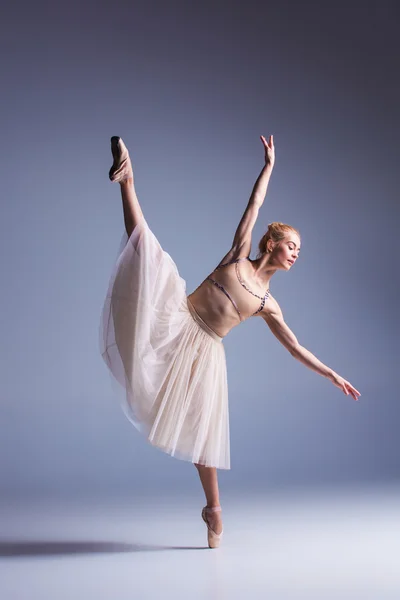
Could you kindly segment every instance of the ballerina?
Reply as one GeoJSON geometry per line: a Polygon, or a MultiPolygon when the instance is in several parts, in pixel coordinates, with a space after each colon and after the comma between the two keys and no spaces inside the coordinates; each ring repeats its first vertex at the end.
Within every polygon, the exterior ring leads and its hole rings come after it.
{"type": "Polygon", "coordinates": [[[328,379],[345,394],[357,401],[360,394],[358,390],[299,343],[294,333],[285,322],[281,308],[269,289],[271,277],[278,271],[289,271],[298,259],[301,246],[300,232],[292,226],[278,222],[270,223],[258,246],[259,252],[255,260],[250,259],[252,231],[264,200],[275,161],[274,139],[271,134],[268,140],[260,135],[264,150],[265,162],[235,233],[231,248],[205,280],[190,294],[186,295],[186,284],[169,254],[163,250],[144,217],[136,192],[130,155],[122,139],[116,135],[111,138],[113,161],[109,174],[110,180],[120,184],[125,230],[120,253],[113,270],[102,312],[101,337],[101,354],[112,374],[124,391],[123,410],[136,428],[146,436],[149,443],[176,458],[192,462],[197,468],[207,503],[200,513],[207,526],[209,548],[219,547],[223,531],[217,469],[230,469],[228,392],[225,353],[222,341],[231,329],[252,316],[259,316],[292,356],[314,371],[328,379]]]}

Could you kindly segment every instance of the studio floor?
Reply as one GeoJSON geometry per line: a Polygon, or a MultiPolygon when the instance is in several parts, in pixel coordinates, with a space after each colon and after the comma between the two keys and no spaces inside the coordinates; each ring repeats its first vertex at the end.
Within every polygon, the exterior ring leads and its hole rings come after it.
{"type": "Polygon", "coordinates": [[[1,507],[0,560],[0,600],[68,599],[103,600],[191,599],[233,600],[237,598],[283,600],[373,600],[400,599],[400,488],[395,486],[377,487],[369,487],[245,494],[225,494],[223,506],[224,533],[220,549],[210,550],[206,542],[206,528],[200,516],[202,505],[201,496],[132,497],[128,500],[33,501],[28,504],[3,503],[1,507]]]}

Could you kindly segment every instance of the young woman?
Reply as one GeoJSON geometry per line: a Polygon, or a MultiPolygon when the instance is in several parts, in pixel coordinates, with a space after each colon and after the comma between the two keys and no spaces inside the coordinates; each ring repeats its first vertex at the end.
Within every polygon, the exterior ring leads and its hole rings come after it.
{"type": "Polygon", "coordinates": [[[115,136],[110,139],[113,161],[109,174],[111,181],[120,183],[126,232],[123,238],[118,259],[113,270],[102,314],[101,353],[115,379],[123,386],[124,396],[123,407],[127,416],[152,445],[175,457],[195,464],[208,502],[201,512],[207,526],[209,547],[218,548],[223,531],[216,469],[230,469],[228,397],[225,355],[222,341],[232,328],[252,316],[260,316],[277,338],[297,360],[328,379],[346,394],[357,400],[360,393],[347,381],[305,349],[285,322],[278,303],[269,290],[270,279],[279,270],[289,271],[299,257],[301,241],[299,232],[292,226],[277,222],[271,223],[259,243],[259,254],[255,260],[250,259],[252,231],[265,196],[275,160],[273,135],[267,140],[261,136],[265,154],[265,163],[252,191],[248,204],[234,236],[231,248],[212,272],[195,291],[187,296],[185,281],[180,277],[174,261],[162,248],[145,220],[135,191],[132,167],[128,151],[121,138],[115,136]]]}

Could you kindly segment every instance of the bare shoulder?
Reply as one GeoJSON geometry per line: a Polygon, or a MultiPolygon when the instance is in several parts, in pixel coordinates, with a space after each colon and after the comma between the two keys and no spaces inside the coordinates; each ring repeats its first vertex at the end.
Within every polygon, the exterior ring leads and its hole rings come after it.
{"type": "Polygon", "coordinates": [[[265,304],[262,315],[265,322],[271,331],[287,350],[292,354],[297,347],[299,347],[299,343],[297,338],[285,321],[280,306],[276,300],[270,296],[269,297],[265,304]]]}
{"type": "Polygon", "coordinates": [[[282,317],[282,311],[277,300],[270,293],[266,302],[260,314],[266,321],[271,318],[282,317]]]}

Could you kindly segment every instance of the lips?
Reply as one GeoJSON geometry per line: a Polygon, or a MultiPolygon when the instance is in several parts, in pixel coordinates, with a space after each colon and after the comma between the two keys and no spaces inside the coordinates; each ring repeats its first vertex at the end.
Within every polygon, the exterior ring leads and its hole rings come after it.
{"type": "Polygon", "coordinates": [[[294,263],[294,261],[288,260],[288,261],[292,266],[294,263]]]}

